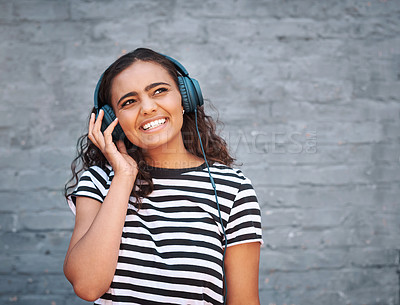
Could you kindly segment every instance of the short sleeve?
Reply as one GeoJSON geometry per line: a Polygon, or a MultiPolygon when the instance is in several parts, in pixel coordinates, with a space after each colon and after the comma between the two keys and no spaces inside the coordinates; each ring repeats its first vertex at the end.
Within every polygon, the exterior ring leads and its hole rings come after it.
{"type": "Polygon", "coordinates": [[[263,244],[262,236],[261,217],[260,209],[255,191],[249,178],[245,178],[240,187],[233,204],[226,229],[227,243],[228,246],[250,242],[259,242],[263,244]]]}
{"type": "Polygon", "coordinates": [[[80,178],[76,188],[72,194],[68,198],[68,202],[69,206],[74,214],[76,214],[76,197],[86,197],[94,199],[102,203],[104,200],[108,192],[111,183],[110,172],[107,172],[103,169],[97,166],[93,166],[84,172],[80,178]]]}

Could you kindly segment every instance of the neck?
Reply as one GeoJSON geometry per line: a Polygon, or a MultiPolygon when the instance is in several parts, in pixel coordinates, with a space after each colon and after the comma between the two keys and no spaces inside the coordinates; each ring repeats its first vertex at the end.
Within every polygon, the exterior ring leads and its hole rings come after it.
{"type": "Polygon", "coordinates": [[[180,145],[174,145],[171,147],[164,146],[158,147],[154,149],[148,150],[143,150],[145,157],[146,163],[151,166],[155,167],[164,168],[187,168],[196,167],[200,165],[204,162],[204,159],[198,157],[190,153],[184,146],[183,141],[180,141],[180,145]]]}
{"type": "Polygon", "coordinates": [[[182,154],[178,154],[164,155],[160,158],[156,156],[148,157],[146,159],[146,163],[151,166],[161,168],[168,168],[173,169],[188,168],[200,166],[204,161],[204,160],[193,155],[188,152],[182,154]]]}

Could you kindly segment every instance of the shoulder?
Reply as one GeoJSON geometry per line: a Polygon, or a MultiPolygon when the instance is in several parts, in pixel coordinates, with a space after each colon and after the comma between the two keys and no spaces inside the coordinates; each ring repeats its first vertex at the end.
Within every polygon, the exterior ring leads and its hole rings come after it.
{"type": "Polygon", "coordinates": [[[233,181],[241,184],[246,182],[251,183],[249,178],[246,177],[243,173],[241,169],[229,167],[229,166],[219,163],[216,162],[210,166],[210,170],[211,174],[216,175],[218,175],[218,177],[233,181]]]}
{"type": "Polygon", "coordinates": [[[114,175],[113,169],[109,166],[103,167],[96,166],[92,166],[83,172],[80,178],[76,189],[73,194],[78,195],[80,191],[90,191],[99,193],[103,199],[107,193],[114,175]]]}
{"type": "Polygon", "coordinates": [[[103,202],[106,195],[110,186],[112,178],[114,174],[111,167],[102,168],[98,166],[91,166],[83,172],[79,179],[78,183],[73,193],[68,196],[67,200],[70,207],[73,212],[76,213],[76,197],[86,197],[94,199],[100,202],[103,202]]]}
{"type": "Polygon", "coordinates": [[[248,177],[243,174],[242,170],[237,168],[233,168],[223,164],[215,163],[210,167],[210,171],[216,183],[221,185],[225,185],[234,188],[229,191],[233,194],[235,193],[237,194],[244,190],[254,190],[251,181],[248,177]]]}
{"type": "Polygon", "coordinates": [[[93,181],[107,182],[113,179],[114,173],[111,167],[112,166],[107,165],[106,167],[92,166],[88,168],[88,169],[84,171],[81,177],[81,181],[83,179],[89,179],[93,181]]]}

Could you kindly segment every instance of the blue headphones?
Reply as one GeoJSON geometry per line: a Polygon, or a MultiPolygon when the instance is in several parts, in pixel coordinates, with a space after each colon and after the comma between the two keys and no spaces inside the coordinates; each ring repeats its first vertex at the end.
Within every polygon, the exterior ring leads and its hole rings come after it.
{"type": "MultiPolygon", "coordinates": [[[[168,56],[162,55],[166,58],[171,61],[174,65],[176,69],[181,75],[178,76],[178,83],[180,92],[182,99],[182,104],[185,112],[195,112],[198,106],[202,106],[204,102],[200,86],[197,80],[189,77],[189,74],[185,68],[176,60],[168,56]]],[[[104,112],[104,117],[102,121],[101,131],[104,132],[107,127],[115,120],[116,116],[111,106],[105,105],[99,108],[98,95],[99,88],[102,80],[103,74],[97,83],[96,88],[94,94],[94,105],[96,112],[96,117],[97,117],[101,108],[104,112]]],[[[112,134],[114,140],[118,140],[123,139],[125,135],[120,125],[121,124],[117,124],[112,134]]]]}

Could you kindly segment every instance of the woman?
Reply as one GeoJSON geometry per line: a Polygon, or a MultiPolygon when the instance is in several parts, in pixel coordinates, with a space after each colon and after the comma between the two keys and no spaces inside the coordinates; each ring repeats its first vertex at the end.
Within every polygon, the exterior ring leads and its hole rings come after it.
{"type": "Polygon", "coordinates": [[[90,117],[88,134],[80,138],[80,153],[72,165],[74,180],[83,171],[78,183],[66,188],[67,199],[76,216],[74,229],[64,263],[64,272],[79,297],[97,304],[223,304],[259,304],[258,289],[258,273],[261,237],[260,211],[251,183],[240,171],[229,167],[233,162],[224,140],[215,134],[215,122],[204,113],[200,88],[195,80],[188,77],[186,70],[176,61],[151,50],[140,48],[119,58],[104,72],[95,93],[95,106],[90,117]],[[190,106],[192,94],[196,95],[197,102],[190,106]],[[112,121],[108,116],[110,112],[117,117],[112,121]],[[104,124],[104,109],[109,122],[104,124]],[[81,169],[76,169],[78,161],[83,163],[81,169]],[[68,191],[75,186],[73,193],[68,191]],[[207,160],[203,155],[203,147],[207,160]]]}

